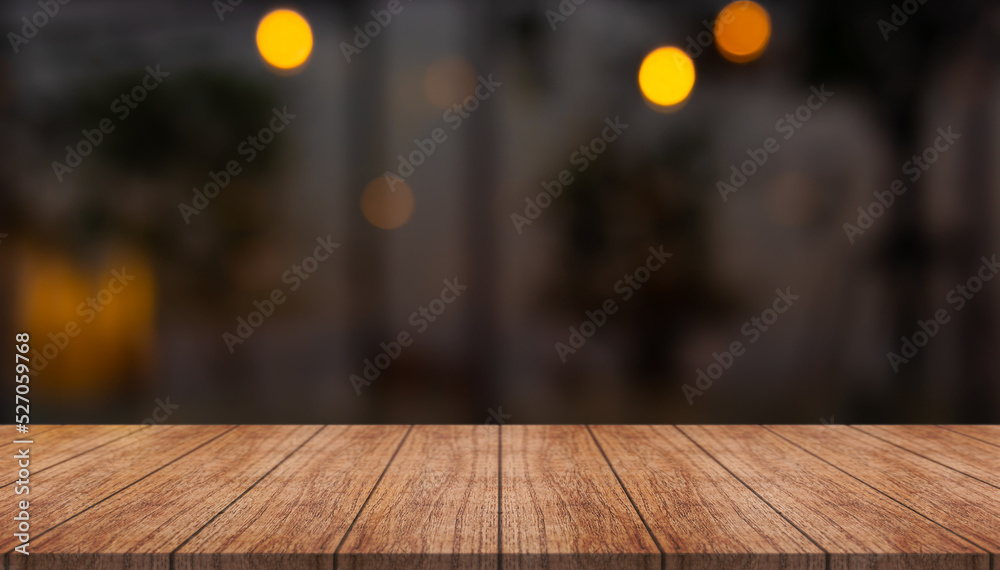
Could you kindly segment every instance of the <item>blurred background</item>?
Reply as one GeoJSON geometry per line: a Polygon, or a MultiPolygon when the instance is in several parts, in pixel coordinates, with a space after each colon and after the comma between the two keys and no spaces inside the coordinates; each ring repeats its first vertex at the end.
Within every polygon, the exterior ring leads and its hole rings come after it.
{"type": "Polygon", "coordinates": [[[33,423],[353,423],[641,423],[1000,422],[1000,283],[970,281],[1000,249],[1000,90],[1000,4],[965,0],[738,3],[723,21],[727,2],[598,0],[271,2],[252,0],[8,0],[0,8],[7,44],[0,51],[0,326],[10,355],[15,332],[31,333],[33,423]],[[907,188],[888,208],[870,207],[898,178],[907,188]],[[779,288],[800,297],[784,313],[771,312],[779,288]],[[654,271],[639,270],[658,246],[673,255],[654,271]],[[948,317],[931,338],[914,335],[942,309],[948,317]],[[746,164],[769,137],[779,146],[763,164],[746,164]],[[616,312],[592,318],[612,298],[616,312]],[[544,195],[565,170],[561,191],[544,195]],[[723,198],[719,183],[742,184],[723,198]],[[455,298],[444,281],[467,287],[455,298]],[[942,142],[949,126],[960,138],[942,142]],[[738,340],[741,354],[724,356],[738,340]]]}

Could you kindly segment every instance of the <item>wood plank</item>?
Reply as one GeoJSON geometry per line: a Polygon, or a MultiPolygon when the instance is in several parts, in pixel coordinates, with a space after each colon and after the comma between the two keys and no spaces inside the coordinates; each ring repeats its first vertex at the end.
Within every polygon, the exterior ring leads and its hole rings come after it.
{"type": "MultiPolygon", "coordinates": [[[[146,425],[66,425],[32,435],[26,439],[34,441],[30,446],[31,463],[30,468],[33,475],[76,456],[80,455],[135,432],[148,428],[146,425]]],[[[16,463],[12,461],[5,465],[4,487],[11,485],[17,480],[16,463]]],[[[19,444],[7,443],[0,447],[0,453],[6,455],[15,453],[19,444]]]]}
{"type": "Polygon", "coordinates": [[[673,426],[591,426],[592,431],[635,504],[665,553],[665,568],[693,570],[736,569],[803,569],[824,570],[825,553],[673,426]]]}
{"type": "MultiPolygon", "coordinates": [[[[31,534],[36,536],[111,495],[228,430],[232,426],[155,426],[135,432],[90,452],[65,462],[32,476],[29,500],[31,512],[35,515],[31,522],[31,534]]],[[[0,518],[11,521],[18,511],[15,500],[0,503],[0,518]]],[[[10,552],[19,542],[10,534],[0,535],[0,552],[10,552]]]]}
{"type": "MultiPolygon", "coordinates": [[[[13,537],[0,537],[6,561],[18,568],[126,568],[243,570],[273,568],[497,568],[501,561],[508,568],[730,568],[953,568],[985,570],[1000,557],[1000,453],[1000,447],[942,426],[677,426],[419,426],[407,434],[406,426],[245,426],[226,431],[230,426],[63,426],[37,432],[32,451],[32,487],[32,557],[11,553],[13,537]]],[[[988,438],[994,426],[954,426],[988,438]]],[[[0,507],[0,517],[13,518],[14,500],[0,507]]]]}
{"type": "Polygon", "coordinates": [[[993,445],[1000,446],[1000,425],[945,425],[941,427],[984,441],[993,445]]]}
{"type": "Polygon", "coordinates": [[[26,569],[58,570],[68,568],[97,568],[106,569],[147,568],[169,570],[169,554],[319,430],[319,426],[239,426],[144,479],[48,531],[33,538],[26,569]]]}
{"type": "Polygon", "coordinates": [[[29,424],[29,432],[26,434],[18,433],[15,428],[15,424],[8,424],[4,429],[8,431],[9,437],[8,439],[22,439],[26,438],[30,439],[34,436],[59,427],[62,427],[62,424],[29,424]]]}
{"type": "Polygon", "coordinates": [[[174,569],[179,570],[211,569],[232,570],[272,568],[318,569],[333,568],[335,551],[407,432],[407,426],[328,426],[178,550],[174,556],[174,569]]]}
{"type": "Polygon", "coordinates": [[[925,569],[943,570],[966,569],[987,570],[990,562],[988,553],[822,461],[760,426],[679,426],[680,429],[829,553],[830,569],[880,568],[888,570],[925,569]]]}
{"type": "MultiPolygon", "coordinates": [[[[64,426],[58,425],[31,425],[28,434],[18,434],[12,424],[5,427],[11,437],[0,443],[0,457],[9,457],[18,452],[18,444],[12,442],[15,440],[25,440],[36,441],[35,437],[42,434],[64,426]]],[[[5,472],[3,476],[2,480],[13,482],[17,479],[17,470],[13,464],[4,466],[5,470],[10,469],[9,473],[5,472]]],[[[1,484],[0,487],[6,486],[12,483],[1,484]]],[[[23,448],[25,447],[22,443],[19,447],[23,448]]]]}
{"type": "Polygon", "coordinates": [[[1000,553],[1000,490],[975,479],[847,426],[772,426],[773,430],[803,448],[909,507],[991,553],[1000,553]]]}
{"type": "Polygon", "coordinates": [[[421,568],[484,569],[497,568],[498,518],[498,473],[499,451],[497,426],[425,426],[413,427],[338,550],[336,567],[343,569],[421,568]]]}
{"type": "Polygon", "coordinates": [[[502,426],[502,497],[501,522],[503,569],[570,569],[659,568],[661,563],[660,551],[585,426],[553,426],[502,426]]]}
{"type": "Polygon", "coordinates": [[[911,426],[865,425],[852,427],[887,441],[945,465],[1000,488],[1000,450],[995,446],[937,426],[911,426]]]}

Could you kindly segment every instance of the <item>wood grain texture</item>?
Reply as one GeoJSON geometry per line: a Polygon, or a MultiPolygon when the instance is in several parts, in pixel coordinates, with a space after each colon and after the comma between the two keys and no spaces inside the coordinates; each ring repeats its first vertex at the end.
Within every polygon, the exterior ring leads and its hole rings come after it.
{"type": "MultiPolygon", "coordinates": [[[[29,433],[27,438],[19,436],[15,439],[28,439],[34,442],[29,446],[7,443],[0,447],[0,453],[9,458],[19,448],[30,447],[30,469],[32,474],[37,474],[46,469],[73,457],[90,451],[120,438],[148,427],[144,425],[67,425],[39,431],[35,433],[29,433]]],[[[5,464],[4,479],[0,487],[12,485],[17,478],[17,462],[11,461],[5,464]]]]}
{"type": "Polygon", "coordinates": [[[337,567],[341,569],[397,568],[445,569],[492,569],[497,567],[498,473],[498,426],[414,426],[352,526],[338,551],[337,567]]]}
{"type": "Polygon", "coordinates": [[[334,553],[408,430],[406,426],[328,426],[178,550],[174,556],[174,569],[179,570],[211,569],[230,570],[277,568],[317,569],[333,567],[334,553]]]}
{"type": "Polygon", "coordinates": [[[946,425],[941,427],[978,439],[1000,447],[1000,425],[946,425]]]}
{"type": "Polygon", "coordinates": [[[825,569],[825,553],[673,426],[592,426],[592,431],[635,504],[665,553],[665,569],[705,570],[825,569]]]}
{"type": "Polygon", "coordinates": [[[502,426],[502,495],[501,518],[503,569],[571,569],[660,568],[660,551],[585,426],[502,426]]]}
{"type": "Polygon", "coordinates": [[[847,426],[772,426],[775,432],[853,476],[991,553],[1000,553],[1000,489],[992,486],[847,426]]]}
{"type": "MultiPolygon", "coordinates": [[[[8,431],[9,437],[0,443],[0,457],[9,457],[18,452],[18,448],[19,444],[13,443],[14,440],[24,440],[35,441],[35,437],[52,430],[63,426],[60,425],[49,425],[31,425],[28,434],[21,434],[17,433],[13,425],[6,426],[4,430],[8,431]]],[[[3,475],[0,481],[0,487],[12,484],[17,478],[17,467],[13,461],[8,464],[3,466],[3,475]]],[[[23,448],[26,446],[22,444],[19,447],[23,448]]]]}
{"type": "Polygon", "coordinates": [[[924,569],[947,570],[968,569],[989,570],[989,555],[979,548],[760,426],[679,426],[680,429],[829,553],[830,569],[861,569],[876,568],[890,570],[924,569]]]}
{"type": "Polygon", "coordinates": [[[32,538],[30,556],[26,557],[24,567],[28,569],[60,570],[67,568],[131,569],[138,568],[169,570],[169,554],[319,430],[319,426],[239,426],[147,477],[54,528],[32,538]]]}
{"type": "Polygon", "coordinates": [[[936,426],[922,426],[860,425],[852,427],[906,449],[1000,488],[1000,448],[976,439],[936,426]]]}
{"type": "Polygon", "coordinates": [[[62,427],[62,424],[31,424],[29,427],[29,433],[26,434],[18,433],[15,428],[15,424],[7,424],[7,428],[3,428],[8,431],[9,437],[4,438],[8,440],[21,439],[25,438],[30,439],[35,436],[58,427],[62,427]]]}
{"type": "MultiPolygon", "coordinates": [[[[232,426],[154,426],[135,432],[99,448],[64,462],[33,476],[30,494],[24,497],[29,500],[32,511],[45,514],[32,519],[31,532],[36,536],[173,461],[229,429],[232,426]]],[[[15,501],[0,502],[0,518],[11,521],[18,511],[15,501]]],[[[8,552],[19,543],[11,534],[1,534],[0,539],[0,552],[8,552]]]]}
{"type": "MultiPolygon", "coordinates": [[[[472,426],[61,426],[32,434],[31,557],[11,552],[12,537],[0,535],[8,568],[40,568],[221,570],[391,568],[616,568],[867,569],[989,569],[1000,553],[1000,447],[987,442],[994,426],[472,426]]],[[[10,488],[10,502],[0,505],[0,516],[11,520],[16,497],[10,488]]]]}

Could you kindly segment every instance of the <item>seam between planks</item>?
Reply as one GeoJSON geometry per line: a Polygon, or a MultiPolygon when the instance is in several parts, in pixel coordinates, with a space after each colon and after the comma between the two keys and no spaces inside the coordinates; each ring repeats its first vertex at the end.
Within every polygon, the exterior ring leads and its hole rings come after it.
{"type": "Polygon", "coordinates": [[[170,570],[174,570],[175,564],[175,554],[185,545],[205,528],[213,522],[220,516],[230,507],[243,497],[299,450],[328,426],[323,425],[277,463],[263,475],[253,483],[217,513],[208,521],[200,527],[172,551],[169,553],[169,566],[170,570]]]}
{"type": "Polygon", "coordinates": [[[993,442],[982,439],[959,431],[953,430],[943,425],[936,424],[935,426],[969,438],[984,443],[988,444],[993,446],[1000,447],[1000,445],[993,442]]]}
{"type": "Polygon", "coordinates": [[[378,487],[395,458],[407,439],[414,426],[411,424],[386,464],[382,472],[365,499],[348,528],[345,532],[333,554],[333,570],[337,570],[339,553],[344,543],[355,525],[361,514],[378,487]]]}
{"type": "MultiPolygon", "coordinates": [[[[68,427],[67,424],[53,424],[46,429],[32,433],[31,434],[29,428],[29,433],[25,434],[16,434],[14,438],[20,439],[26,436],[30,437],[34,437],[43,433],[46,433],[59,428],[68,427]]],[[[13,428],[13,424],[6,424],[9,425],[13,428]]]]}
{"type": "MultiPolygon", "coordinates": [[[[232,431],[239,426],[234,426],[214,437],[206,441],[138,479],[126,485],[78,512],[40,533],[35,537],[36,539],[54,530],[67,522],[89,510],[154,474],[186,456],[207,444],[232,431]]],[[[4,558],[5,566],[9,567],[10,563],[10,559],[13,549],[10,549],[5,553],[4,558]]]]}
{"type": "Polygon", "coordinates": [[[831,570],[831,557],[830,553],[807,533],[792,521],[785,515],[733,472],[725,465],[720,460],[716,458],[685,432],[677,425],[672,426],[688,439],[704,453],[723,468],[728,473],[754,494],[757,498],[763,502],[790,525],[798,531],[824,553],[825,563],[826,570],[831,570]]]}
{"type": "Polygon", "coordinates": [[[852,425],[846,427],[849,427],[869,436],[875,438],[898,448],[909,453],[916,455],[934,463],[938,464],[951,470],[981,482],[992,487],[1000,489],[1000,487],[991,483],[978,478],[957,468],[942,462],[926,456],[911,449],[907,448],[885,439],[879,436],[865,431],[852,425]]]}
{"type": "MultiPolygon", "coordinates": [[[[66,462],[86,454],[124,438],[140,433],[150,426],[144,426],[144,427],[115,438],[60,461],[37,471],[33,472],[33,474],[38,474],[66,462]]],[[[16,481],[12,481],[12,482],[0,485],[0,489],[7,487],[16,483],[16,481]]],[[[59,426],[62,427],[70,427],[68,426],[59,426]]],[[[45,430],[49,432],[53,430],[45,430]]]]}
{"type": "Polygon", "coordinates": [[[502,479],[503,475],[502,466],[502,424],[498,424],[498,501],[497,505],[498,509],[497,528],[498,532],[497,551],[497,566],[498,570],[502,570],[503,566],[502,549],[502,479]]]}
{"type": "Polygon", "coordinates": [[[640,519],[660,553],[660,566],[661,570],[665,570],[665,552],[643,516],[625,485],[610,461],[610,460],[597,439],[588,423],[585,427],[596,445],[609,468],[612,472],[636,513],[640,519]]]}
{"type": "Polygon", "coordinates": [[[799,445],[793,441],[770,429],[766,426],[761,426],[768,431],[774,434],[802,450],[877,492],[916,514],[978,548],[992,558],[992,553],[982,546],[940,523],[919,511],[864,481],[820,456],[799,445]]]}

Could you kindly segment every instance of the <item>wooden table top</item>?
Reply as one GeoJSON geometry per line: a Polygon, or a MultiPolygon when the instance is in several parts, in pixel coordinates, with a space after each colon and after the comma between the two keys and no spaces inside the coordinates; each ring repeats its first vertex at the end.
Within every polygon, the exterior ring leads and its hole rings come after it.
{"type": "Polygon", "coordinates": [[[1000,426],[428,426],[267,426],[263,425],[85,426],[35,426],[15,439],[30,438],[30,495],[15,495],[17,461],[10,458],[26,445],[5,443],[7,499],[0,506],[8,532],[2,533],[6,568],[227,569],[302,568],[491,568],[862,569],[1000,569],[1000,426]],[[30,556],[14,552],[13,520],[21,500],[30,500],[30,556]]]}

